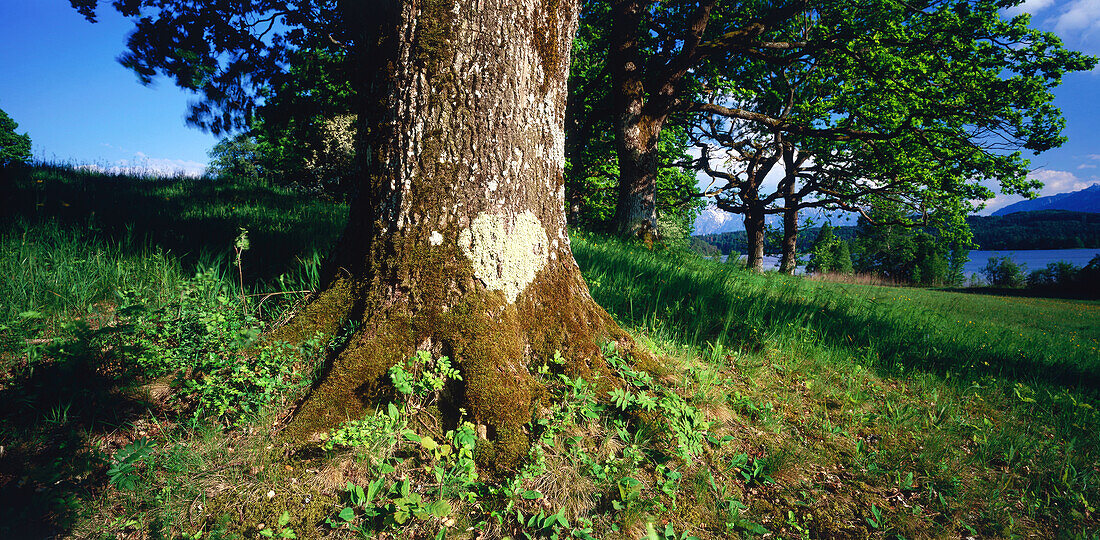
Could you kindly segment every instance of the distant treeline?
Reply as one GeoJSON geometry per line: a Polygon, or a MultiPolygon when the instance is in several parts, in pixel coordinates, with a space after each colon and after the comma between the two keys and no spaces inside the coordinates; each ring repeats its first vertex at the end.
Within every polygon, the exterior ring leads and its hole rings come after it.
{"type": "MultiPolygon", "coordinates": [[[[982,250],[1047,249],[1100,248],[1100,213],[1077,212],[1060,210],[1043,210],[1039,211],[1013,213],[1005,216],[969,216],[967,221],[972,231],[974,243],[982,250]]],[[[744,253],[748,250],[745,231],[700,235],[693,238],[694,249],[700,253],[717,252],[727,254],[733,251],[744,253]]],[[[820,226],[800,230],[798,244],[802,250],[808,250],[820,232],[820,226]]],[[[851,241],[857,237],[858,226],[837,226],[832,230],[840,240],[851,241]]],[[[778,235],[769,235],[766,240],[765,252],[776,253],[781,250],[778,235]]]]}
{"type": "Polygon", "coordinates": [[[973,241],[984,250],[1100,248],[1100,213],[1091,213],[1060,210],[1043,210],[1041,211],[1021,212],[1000,216],[971,216],[966,219],[974,235],[973,241]]]}

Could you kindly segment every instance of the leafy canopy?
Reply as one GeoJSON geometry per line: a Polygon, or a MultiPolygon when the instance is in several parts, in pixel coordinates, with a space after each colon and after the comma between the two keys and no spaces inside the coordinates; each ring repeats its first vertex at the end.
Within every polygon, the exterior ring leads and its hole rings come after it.
{"type": "Polygon", "coordinates": [[[29,162],[31,158],[31,138],[25,133],[21,135],[16,132],[18,125],[6,112],[0,109],[0,167],[29,162]]]}
{"type": "MultiPolygon", "coordinates": [[[[136,73],[145,85],[158,75],[169,77],[180,87],[198,93],[202,99],[191,104],[188,123],[217,134],[249,127],[257,105],[262,102],[264,89],[286,76],[298,50],[352,48],[364,25],[353,23],[367,6],[332,0],[115,0],[110,4],[124,16],[134,18],[136,26],[128,41],[127,50],[119,59],[122,64],[136,73]]],[[[70,0],[72,6],[94,23],[100,0],[70,0]]]]}

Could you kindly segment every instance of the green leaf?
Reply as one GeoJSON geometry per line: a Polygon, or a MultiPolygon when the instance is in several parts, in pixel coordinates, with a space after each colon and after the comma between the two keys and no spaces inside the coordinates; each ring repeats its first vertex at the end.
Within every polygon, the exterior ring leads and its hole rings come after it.
{"type": "Polygon", "coordinates": [[[373,500],[380,490],[384,482],[384,478],[378,478],[370,483],[367,489],[365,499],[365,503],[369,503],[373,500]]]}
{"type": "Polygon", "coordinates": [[[439,447],[438,443],[430,437],[422,437],[419,442],[424,449],[428,451],[432,451],[439,447]]]}
{"type": "Polygon", "coordinates": [[[522,498],[530,500],[539,499],[543,497],[543,495],[541,492],[533,490],[528,490],[520,494],[522,498]]]}
{"type": "Polygon", "coordinates": [[[338,517],[346,522],[351,522],[355,517],[355,513],[354,509],[349,507],[345,507],[339,512],[338,517]]]}
{"type": "Polygon", "coordinates": [[[429,505],[428,510],[430,513],[436,517],[441,518],[448,516],[452,511],[452,507],[448,501],[444,500],[440,500],[429,505]]]}

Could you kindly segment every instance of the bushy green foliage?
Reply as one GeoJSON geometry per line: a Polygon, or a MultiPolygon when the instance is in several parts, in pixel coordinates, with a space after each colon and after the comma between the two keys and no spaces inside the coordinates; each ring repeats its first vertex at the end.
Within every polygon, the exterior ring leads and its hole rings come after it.
{"type": "Polygon", "coordinates": [[[1079,295],[1093,298],[1100,297],[1100,254],[1092,259],[1083,267],[1078,267],[1069,262],[1063,261],[1049,263],[1046,268],[1033,271],[1027,275],[1027,287],[1035,291],[1079,295]]]}
{"type": "Polygon", "coordinates": [[[836,237],[830,224],[825,224],[821,229],[810,250],[811,256],[805,270],[810,273],[823,272],[831,272],[849,274],[853,272],[853,264],[851,259],[850,250],[847,242],[836,237]]]}
{"type": "Polygon", "coordinates": [[[964,227],[962,232],[933,227],[924,227],[887,213],[881,217],[885,221],[877,225],[861,218],[858,235],[852,246],[851,255],[855,272],[875,274],[897,282],[927,285],[942,285],[959,283],[963,279],[962,268],[967,260],[969,241],[964,227]],[[901,222],[889,221],[897,219],[901,222]]]}
{"type": "Polygon", "coordinates": [[[1080,269],[1071,263],[1063,261],[1048,263],[1046,268],[1033,271],[1027,276],[1027,283],[1028,287],[1039,288],[1068,287],[1074,282],[1080,269]]]}
{"type": "Polygon", "coordinates": [[[31,138],[25,133],[21,135],[16,132],[18,124],[2,110],[0,110],[0,168],[18,164],[24,164],[29,162],[31,158],[31,138]]]}
{"type": "Polygon", "coordinates": [[[217,143],[208,153],[210,160],[207,171],[214,176],[223,177],[228,176],[242,180],[257,180],[265,176],[266,171],[262,163],[262,157],[255,139],[247,134],[239,134],[235,136],[224,138],[217,143]]]}
{"type": "Polygon", "coordinates": [[[262,342],[258,340],[266,325],[248,310],[241,297],[232,293],[230,284],[216,268],[207,268],[185,283],[177,302],[152,310],[144,304],[138,291],[124,291],[120,296],[124,303],[119,312],[120,320],[127,325],[137,364],[150,376],[171,373],[180,374],[181,393],[176,397],[192,407],[194,420],[212,418],[232,424],[238,423],[294,390],[309,384],[313,365],[318,362],[327,340],[319,335],[301,344],[292,345],[280,342],[262,342]]]}
{"type": "Polygon", "coordinates": [[[430,353],[426,351],[418,351],[415,355],[402,364],[398,364],[390,368],[388,374],[395,389],[408,397],[415,407],[425,406],[435,401],[443,390],[448,381],[461,381],[462,377],[452,365],[448,356],[443,356],[433,359],[430,353]]]}
{"type": "Polygon", "coordinates": [[[118,451],[114,457],[112,467],[106,472],[110,483],[120,489],[130,490],[134,488],[138,480],[136,474],[138,465],[145,460],[156,446],[156,442],[144,437],[134,441],[118,451]]]}
{"type": "Polygon", "coordinates": [[[1017,263],[1010,257],[1004,256],[1002,257],[990,257],[986,265],[982,270],[982,273],[989,284],[996,287],[1019,288],[1023,287],[1026,283],[1026,264],[1017,263]]]}

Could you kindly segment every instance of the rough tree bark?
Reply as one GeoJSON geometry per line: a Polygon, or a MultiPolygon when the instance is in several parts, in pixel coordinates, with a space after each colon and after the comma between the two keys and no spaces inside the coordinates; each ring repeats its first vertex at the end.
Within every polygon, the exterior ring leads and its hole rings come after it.
{"type": "Polygon", "coordinates": [[[626,0],[614,3],[612,10],[612,45],[608,59],[612,82],[613,107],[616,112],[615,125],[615,140],[620,172],[614,223],[618,233],[626,237],[637,237],[649,244],[657,238],[656,184],[658,169],[658,139],[667,114],[654,114],[647,107],[642,55],[638,38],[638,29],[647,7],[646,3],[635,0],[626,0]]]}
{"type": "Polygon", "coordinates": [[[755,186],[744,192],[745,201],[744,214],[744,223],[746,230],[747,250],[746,267],[757,272],[763,272],[763,261],[766,231],[765,210],[758,200],[755,186]]]}
{"type": "MultiPolygon", "coordinates": [[[[785,197],[785,206],[782,212],[783,220],[783,234],[782,253],[778,272],[789,275],[793,274],[797,266],[797,242],[799,230],[798,221],[799,209],[795,200],[791,197],[785,197]]],[[[793,194],[793,186],[787,189],[793,194]]]]}
{"type": "Polygon", "coordinates": [[[499,468],[509,468],[528,448],[522,425],[530,420],[540,389],[527,366],[560,350],[567,359],[566,372],[586,376],[605,370],[598,343],[610,339],[630,348],[630,340],[592,299],[575,262],[565,227],[563,171],[564,155],[564,111],[570,47],[579,8],[576,0],[392,0],[371,6],[364,22],[363,115],[368,121],[361,197],[353,207],[348,227],[332,256],[322,292],[275,337],[291,339],[319,331],[331,334],[347,321],[361,322],[358,330],[296,413],[285,433],[296,440],[309,439],[347,419],[359,417],[390,392],[384,379],[387,369],[420,349],[452,357],[463,375],[462,387],[452,390],[443,408],[463,407],[491,441],[480,455],[499,468]]]}
{"type": "Polygon", "coordinates": [[[801,168],[808,158],[804,155],[797,156],[793,145],[788,143],[782,143],[782,150],[785,173],[784,179],[780,182],[779,189],[783,196],[784,204],[782,209],[783,223],[783,234],[782,253],[779,271],[784,274],[792,275],[797,267],[797,244],[799,229],[798,220],[801,201],[796,182],[801,168]]]}

